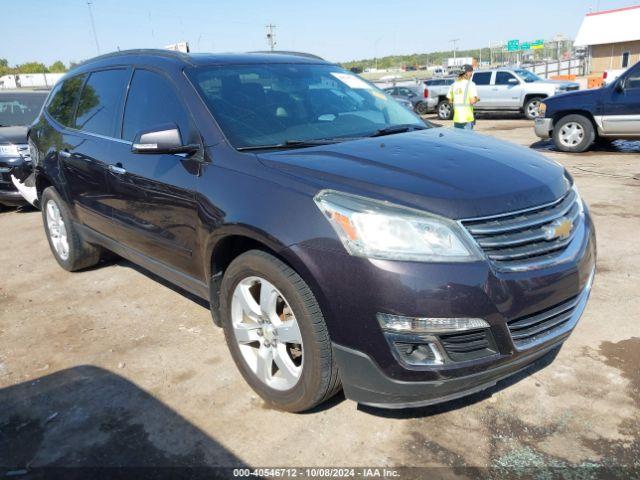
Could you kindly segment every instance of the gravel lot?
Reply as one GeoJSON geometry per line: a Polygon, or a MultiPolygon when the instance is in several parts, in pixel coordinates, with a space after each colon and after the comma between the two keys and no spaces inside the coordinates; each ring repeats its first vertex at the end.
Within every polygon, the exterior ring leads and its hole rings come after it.
{"type": "Polygon", "coordinates": [[[596,224],[599,251],[598,270],[591,299],[581,322],[551,365],[537,365],[489,391],[447,404],[415,410],[389,411],[360,407],[340,396],[312,413],[296,415],[266,409],[238,373],[226,348],[222,331],[213,326],[206,305],[125,261],[119,260],[73,275],[60,269],[50,253],[41,224],[40,212],[5,210],[0,215],[0,462],[14,471],[48,465],[71,466],[211,466],[412,466],[449,467],[432,471],[446,477],[515,477],[533,475],[543,466],[584,468],[583,475],[600,473],[590,468],[603,466],[622,478],[632,476],[629,468],[640,470],[640,295],[640,142],[617,142],[609,149],[578,155],[561,154],[534,136],[531,122],[510,117],[478,120],[480,132],[536,149],[568,167],[590,207],[596,224]]]}

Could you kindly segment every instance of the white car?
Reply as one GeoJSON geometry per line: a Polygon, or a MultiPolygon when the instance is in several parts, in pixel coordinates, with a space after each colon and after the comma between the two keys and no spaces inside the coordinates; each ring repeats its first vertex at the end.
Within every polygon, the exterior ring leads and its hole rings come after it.
{"type": "Polygon", "coordinates": [[[623,69],[611,69],[604,71],[602,79],[603,79],[603,81],[602,86],[606,86],[613,82],[623,74],[627,69],[625,68],[623,69]]]}

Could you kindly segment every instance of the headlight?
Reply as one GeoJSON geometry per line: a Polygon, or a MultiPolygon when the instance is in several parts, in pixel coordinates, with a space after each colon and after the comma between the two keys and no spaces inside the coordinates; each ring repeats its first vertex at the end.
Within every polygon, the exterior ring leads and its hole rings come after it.
{"type": "Polygon", "coordinates": [[[540,116],[544,117],[546,112],[546,104],[543,102],[541,102],[538,109],[539,113],[540,116]]]}
{"type": "Polygon", "coordinates": [[[378,259],[435,262],[456,262],[477,260],[482,257],[463,229],[455,221],[433,215],[420,211],[354,195],[324,190],[313,199],[332,225],[346,249],[351,255],[378,259]]]}
{"type": "Polygon", "coordinates": [[[0,145],[0,157],[20,157],[20,154],[17,146],[15,145],[0,145]]]}

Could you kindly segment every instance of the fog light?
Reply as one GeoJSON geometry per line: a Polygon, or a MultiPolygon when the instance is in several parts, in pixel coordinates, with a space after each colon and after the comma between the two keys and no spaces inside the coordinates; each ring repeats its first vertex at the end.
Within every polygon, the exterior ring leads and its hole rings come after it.
{"type": "Polygon", "coordinates": [[[399,333],[446,333],[487,328],[489,328],[489,324],[485,320],[477,318],[425,318],[401,316],[383,313],[378,313],[377,318],[383,330],[399,333]]]}
{"type": "Polygon", "coordinates": [[[394,341],[393,343],[398,355],[403,362],[410,365],[438,365],[443,363],[443,358],[434,343],[430,342],[424,343],[410,343],[398,341],[394,341]]]}

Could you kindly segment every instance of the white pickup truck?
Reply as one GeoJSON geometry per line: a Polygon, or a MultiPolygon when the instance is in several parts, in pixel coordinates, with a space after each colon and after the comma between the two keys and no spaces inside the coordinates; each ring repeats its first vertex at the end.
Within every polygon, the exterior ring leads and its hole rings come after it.
{"type": "MultiPolygon", "coordinates": [[[[542,100],[557,94],[579,89],[579,84],[574,82],[547,80],[540,77],[525,69],[519,68],[499,68],[488,70],[481,70],[474,72],[472,80],[476,84],[480,100],[474,107],[476,111],[507,111],[520,112],[528,119],[536,119],[539,115],[539,107],[542,100]]],[[[453,113],[450,107],[439,106],[437,110],[440,119],[450,119],[453,113]]]]}

